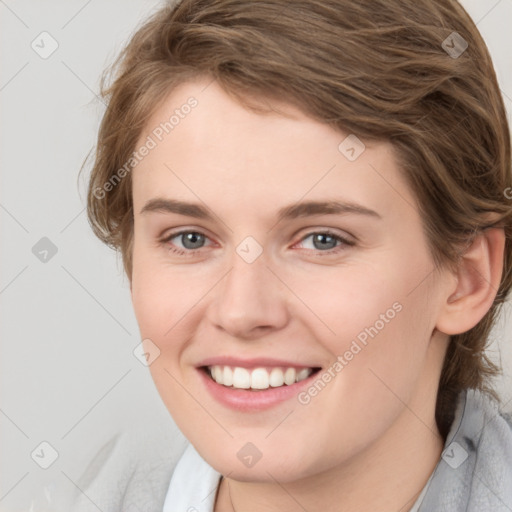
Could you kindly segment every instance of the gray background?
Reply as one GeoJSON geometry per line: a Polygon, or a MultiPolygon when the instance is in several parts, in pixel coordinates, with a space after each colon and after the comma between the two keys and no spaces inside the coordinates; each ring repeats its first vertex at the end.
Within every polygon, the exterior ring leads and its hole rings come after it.
{"type": "MultiPolygon", "coordinates": [[[[2,66],[0,71],[1,133],[0,223],[3,240],[0,265],[1,336],[2,340],[0,414],[1,444],[0,511],[30,510],[32,497],[44,491],[52,502],[71,490],[83,466],[96,448],[115,432],[135,423],[172,422],[156,391],[148,371],[132,354],[140,339],[129,296],[129,287],[119,258],[93,237],[84,214],[85,183],[77,178],[79,169],[93,145],[104,106],[96,97],[101,71],[109,64],[138,24],[161,5],[153,0],[0,1],[2,66]],[[51,444],[59,454],[54,464],[44,470],[30,456],[43,440],[51,444]],[[59,43],[56,52],[44,60],[30,45],[45,30],[59,43]],[[49,252],[44,263],[31,250],[45,236],[58,249],[55,255],[49,252]]],[[[469,10],[486,40],[492,54],[509,114],[512,110],[512,69],[510,57],[512,46],[512,0],[464,0],[463,5],[469,10]]],[[[500,345],[506,374],[497,384],[509,411],[512,405],[512,310],[509,303],[494,334],[490,352],[495,358],[500,345]]],[[[50,39],[45,39],[45,49],[50,48],[50,39]]]]}

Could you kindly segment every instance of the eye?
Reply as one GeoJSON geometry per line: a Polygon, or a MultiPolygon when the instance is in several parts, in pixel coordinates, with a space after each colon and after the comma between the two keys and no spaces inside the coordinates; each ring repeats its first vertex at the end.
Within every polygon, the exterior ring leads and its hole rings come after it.
{"type": "Polygon", "coordinates": [[[338,235],[328,232],[315,232],[307,235],[299,242],[299,246],[304,249],[321,251],[322,252],[336,252],[343,249],[343,246],[353,246],[354,242],[348,240],[338,235]]]}
{"type": "Polygon", "coordinates": [[[205,244],[206,237],[202,234],[197,232],[184,232],[177,235],[172,238],[178,238],[182,244],[184,248],[189,249],[197,249],[201,247],[205,244]]]}
{"type": "Polygon", "coordinates": [[[206,246],[212,244],[209,238],[205,235],[197,231],[189,230],[170,234],[161,241],[163,244],[170,245],[169,249],[174,252],[181,254],[193,252],[206,246]]]}

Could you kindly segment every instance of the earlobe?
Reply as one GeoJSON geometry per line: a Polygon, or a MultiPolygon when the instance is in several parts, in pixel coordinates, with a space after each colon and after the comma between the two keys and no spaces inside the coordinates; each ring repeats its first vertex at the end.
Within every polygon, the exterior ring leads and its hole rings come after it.
{"type": "Polygon", "coordinates": [[[473,328],[485,315],[491,307],[498,291],[503,269],[503,259],[505,240],[504,230],[500,228],[490,228],[483,231],[476,236],[470,246],[461,257],[455,276],[455,289],[448,290],[448,295],[440,313],[436,327],[440,331],[449,335],[461,334],[473,328]]]}

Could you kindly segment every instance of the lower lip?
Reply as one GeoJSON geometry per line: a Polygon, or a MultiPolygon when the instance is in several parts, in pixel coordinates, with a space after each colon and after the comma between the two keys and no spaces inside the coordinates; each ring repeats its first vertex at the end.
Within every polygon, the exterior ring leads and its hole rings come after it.
{"type": "Polygon", "coordinates": [[[285,385],[274,388],[270,387],[265,390],[261,390],[253,391],[228,387],[219,384],[209,377],[203,369],[198,369],[201,379],[208,390],[215,399],[222,404],[232,409],[243,412],[259,411],[268,409],[281,403],[296,397],[302,388],[309,386],[316,376],[317,372],[312,373],[308,378],[290,385],[285,385]]]}

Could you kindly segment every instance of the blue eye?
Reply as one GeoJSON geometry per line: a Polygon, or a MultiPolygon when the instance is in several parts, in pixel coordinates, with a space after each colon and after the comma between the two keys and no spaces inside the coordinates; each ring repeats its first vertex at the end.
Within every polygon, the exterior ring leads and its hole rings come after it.
{"type": "Polygon", "coordinates": [[[354,243],[338,235],[328,232],[315,232],[307,235],[301,240],[300,245],[309,250],[316,250],[322,252],[337,252],[338,249],[343,249],[343,246],[352,246],[354,243]],[[309,243],[305,241],[310,240],[309,243]]]}
{"type": "Polygon", "coordinates": [[[192,254],[199,249],[212,244],[210,243],[205,243],[209,240],[207,236],[199,232],[190,230],[191,231],[183,231],[169,235],[160,241],[164,244],[167,245],[170,251],[180,254],[192,254]]]}
{"type": "Polygon", "coordinates": [[[303,239],[303,241],[308,238],[312,238],[312,243],[315,249],[323,250],[327,250],[332,249],[336,247],[338,243],[338,239],[335,237],[327,233],[314,233],[303,239]]]}
{"type": "Polygon", "coordinates": [[[197,232],[183,232],[173,237],[174,238],[179,238],[184,248],[189,249],[197,249],[204,246],[206,237],[202,234],[197,232]]]}

